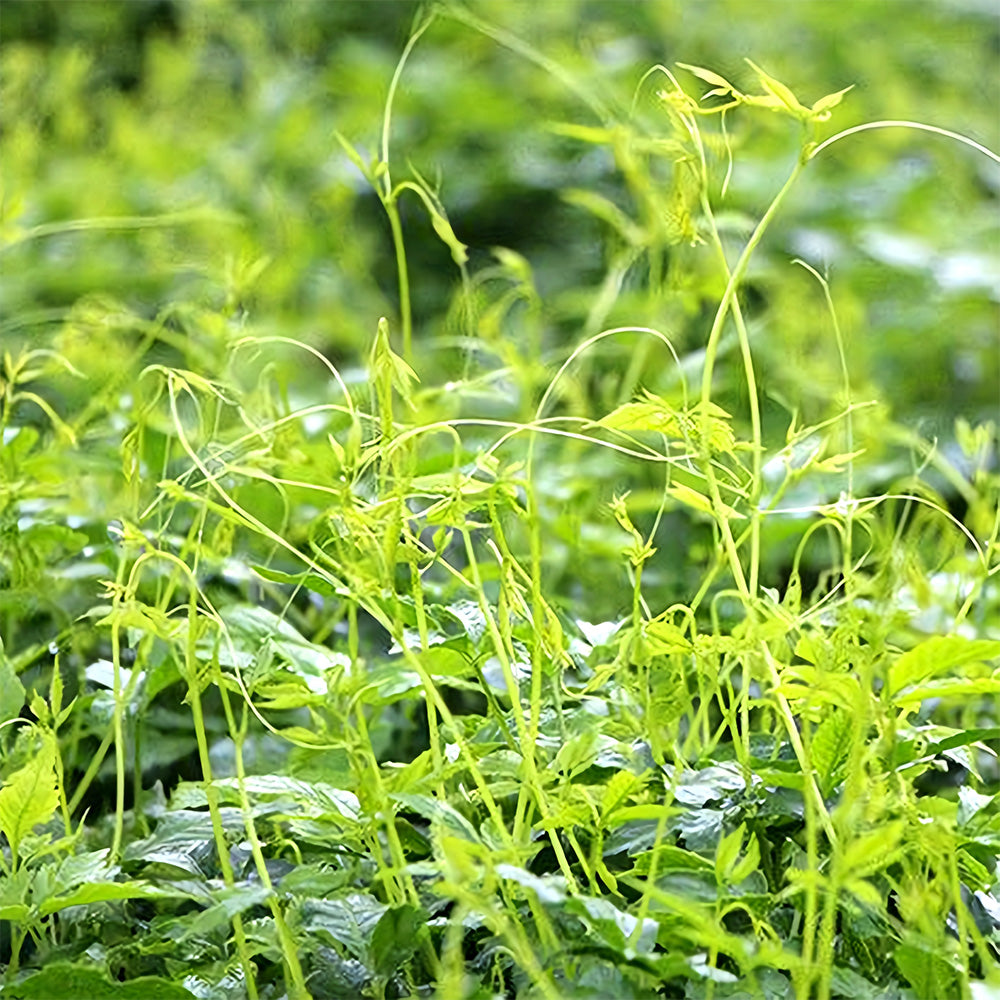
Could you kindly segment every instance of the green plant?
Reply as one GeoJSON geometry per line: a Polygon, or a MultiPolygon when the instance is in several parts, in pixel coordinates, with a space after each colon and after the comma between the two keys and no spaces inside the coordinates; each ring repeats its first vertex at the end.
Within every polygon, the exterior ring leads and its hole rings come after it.
{"type": "Polygon", "coordinates": [[[1000,527],[995,425],[957,422],[960,459],[907,432],[852,389],[849,341],[838,320],[837,285],[804,260],[812,308],[836,345],[836,391],[793,404],[780,430],[765,411],[746,285],[764,236],[813,160],[852,134],[901,123],[979,145],[937,128],[885,120],[819,137],[845,90],[808,105],[753,63],[754,93],[700,67],[681,66],[712,89],[696,100],[664,65],[641,78],[628,114],[511,32],[449,4],[419,17],[388,89],[378,159],[370,164],[338,133],[339,144],[376,192],[394,247],[401,347],[389,318],[373,316],[365,376],[353,375],[307,341],[235,322],[237,294],[205,307],[180,300],[150,318],[107,298],[78,302],[44,347],[4,355],[0,468],[0,732],[4,996],[323,997],[780,997],[973,996],[974,987],[995,988],[1000,929],[996,862],[1000,527]],[[390,126],[403,69],[419,41],[451,21],[493,39],[570,87],[602,125],[559,125],[563,138],[610,149],[633,199],[635,217],[601,193],[572,190],[568,199],[611,226],[613,249],[572,348],[544,353],[538,334],[543,308],[527,259],[499,251],[488,277],[472,275],[439,193],[422,178],[390,180],[390,126]],[[415,193],[460,272],[464,374],[444,383],[416,346],[400,196],[415,193]],[[724,217],[738,151],[774,115],[793,130],[789,177],[746,231],[724,217]],[[650,324],[604,326],[627,282],[639,275],[651,299],[679,286],[687,266],[699,300],[714,300],[701,355],[650,324]],[[915,474],[886,487],[868,459],[891,434],[915,455],[915,474]],[[525,358],[507,349],[500,373],[478,372],[477,344],[498,341],[526,315],[525,358]],[[622,343],[639,346],[622,373],[601,363],[622,343]],[[648,80],[659,75],[658,120],[640,111],[648,80]],[[510,292],[491,302],[486,284],[499,275],[510,292]],[[616,595],[591,594],[573,579],[599,581],[616,595]]]}

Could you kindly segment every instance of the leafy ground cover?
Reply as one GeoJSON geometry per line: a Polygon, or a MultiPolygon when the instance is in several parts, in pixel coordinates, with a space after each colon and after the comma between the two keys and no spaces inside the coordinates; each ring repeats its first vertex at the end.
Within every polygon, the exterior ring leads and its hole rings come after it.
{"type": "MultiPolygon", "coordinates": [[[[744,65],[687,28],[697,66],[635,50],[668,4],[407,5],[182,5],[17,5],[19,42],[6,45],[0,479],[0,995],[15,998],[700,998],[988,998],[1000,995],[1000,768],[1000,472],[997,465],[997,144],[970,101],[945,124],[910,113],[852,119],[850,74],[781,83],[755,52],[744,65]],[[130,42],[98,62],[87,45],[116,34],[130,42]],[[336,60],[317,41],[339,31],[336,60]]],[[[981,35],[981,16],[920,9],[919,29],[962,44],[981,35]]],[[[831,5],[781,7],[807,40],[831,5]]],[[[843,4],[844,28],[861,31],[867,5],[843,4]]],[[[767,29],[747,19],[746,30],[765,49],[767,29]]]]}

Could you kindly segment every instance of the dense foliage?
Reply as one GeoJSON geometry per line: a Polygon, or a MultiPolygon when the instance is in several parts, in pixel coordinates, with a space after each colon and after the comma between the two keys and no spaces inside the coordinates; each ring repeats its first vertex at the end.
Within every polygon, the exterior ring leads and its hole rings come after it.
{"type": "Polygon", "coordinates": [[[1000,23],[976,5],[860,3],[264,3],[212,0],[67,4],[36,1],[5,6],[0,71],[4,166],[0,228],[0,996],[14,998],[492,998],[990,998],[1000,996],[1000,589],[1000,469],[997,464],[1000,130],[979,74],[995,63],[1000,23]]]}

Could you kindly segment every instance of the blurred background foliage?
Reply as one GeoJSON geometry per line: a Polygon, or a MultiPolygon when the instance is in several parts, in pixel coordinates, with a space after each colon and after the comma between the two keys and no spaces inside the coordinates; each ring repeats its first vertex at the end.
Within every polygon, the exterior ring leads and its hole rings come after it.
{"type": "MultiPolygon", "coordinates": [[[[333,136],[337,130],[367,158],[376,157],[388,85],[419,8],[403,0],[298,0],[281,4],[241,0],[5,1],[0,52],[2,139],[0,334],[4,348],[54,346],[87,376],[122,381],[128,349],[155,328],[144,359],[217,372],[238,332],[297,337],[322,351],[357,384],[380,315],[399,333],[396,274],[388,223],[377,197],[333,136]]],[[[462,300],[459,272],[415,196],[401,199],[414,305],[414,360],[435,418],[467,414],[526,419],[555,370],[585,336],[618,324],[654,326],[669,335],[693,384],[722,285],[710,247],[675,238],[667,223],[676,170],[668,157],[613,142],[626,126],[647,139],[669,139],[669,124],[655,97],[663,76],[638,84],[649,66],[679,61],[711,67],[745,89],[757,89],[746,56],[792,87],[805,103],[853,83],[829,131],[876,119],[913,119],[962,133],[993,149],[1000,148],[997,75],[1000,17],[992,0],[875,3],[868,0],[657,0],[653,2],[473,0],[459,17],[439,16],[420,39],[400,81],[390,139],[393,179],[422,176],[436,189],[459,239],[469,245],[470,296],[462,300]],[[477,18],[521,40],[563,69],[556,75],[466,22],[477,18]],[[657,254],[635,254],[629,238],[656,229],[657,254]],[[460,393],[433,393],[447,379],[466,379],[460,393]],[[594,127],[605,127],[612,143],[590,141],[594,127]],[[609,222],[609,204],[635,223],[609,222]]],[[[906,444],[909,432],[934,440],[959,463],[952,441],[954,418],[994,419],[1000,409],[1000,168],[972,150],[927,133],[887,130],[848,138],[811,165],[755,257],[745,294],[769,441],[781,443],[792,411],[805,423],[828,418],[844,405],[836,344],[820,287],[793,259],[799,256],[828,274],[847,349],[853,397],[882,404],[856,419],[873,489],[914,471],[924,457],[906,444]]],[[[600,592],[603,571],[572,568],[575,545],[616,554],[621,541],[594,512],[622,487],[657,487],[659,475],[575,446],[559,444],[558,463],[541,464],[544,493],[553,501],[551,571],[600,592]]],[[[636,335],[603,340],[562,379],[555,403],[563,412],[596,418],[644,388],[675,394],[678,374],[663,349],[636,335]]],[[[739,113],[728,122],[737,166],[719,218],[734,253],[779,188],[796,155],[798,138],[779,117],[739,113]]],[[[273,371],[297,405],[329,391],[323,372],[276,355],[273,371]]],[[[719,400],[741,417],[746,411],[743,375],[731,343],[719,371],[719,400]]],[[[684,534],[678,513],[665,519],[662,544],[701,559],[709,536],[684,534]]],[[[660,563],[679,597],[699,578],[698,560],[660,563]]],[[[68,380],[61,406],[77,410],[93,386],[68,380]]],[[[774,526],[775,564],[787,557],[774,526]]],[[[647,489],[651,517],[659,495],[647,489]]]]}

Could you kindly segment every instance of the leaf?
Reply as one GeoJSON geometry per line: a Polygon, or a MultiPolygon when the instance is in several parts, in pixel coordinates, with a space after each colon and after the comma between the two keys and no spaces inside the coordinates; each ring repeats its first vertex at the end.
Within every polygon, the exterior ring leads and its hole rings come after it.
{"type": "Polygon", "coordinates": [[[738,886],[754,873],[759,872],[760,862],[760,845],[756,834],[752,834],[748,842],[745,855],[728,873],[730,883],[738,886]]]}
{"type": "Polygon", "coordinates": [[[18,855],[20,842],[36,826],[49,821],[58,806],[58,789],[55,768],[56,750],[52,733],[42,733],[40,750],[28,763],[10,776],[0,791],[0,828],[6,836],[14,856],[18,855]]]}
{"type": "MultiPolygon", "coordinates": [[[[601,897],[573,896],[565,904],[566,910],[580,917],[589,928],[588,939],[604,945],[619,955],[624,953],[634,931],[640,924],[639,919],[629,913],[621,911],[608,899],[601,897]]],[[[655,945],[659,926],[658,922],[646,917],[642,922],[635,949],[639,954],[650,953],[655,945]]]]}
{"type": "Polygon", "coordinates": [[[373,965],[378,975],[389,978],[412,956],[418,944],[418,934],[421,928],[426,925],[428,915],[426,911],[410,904],[388,908],[378,920],[373,932],[370,947],[373,965]]]}
{"type": "Polygon", "coordinates": [[[467,245],[459,241],[447,217],[436,209],[430,212],[431,222],[435,232],[438,236],[447,246],[456,265],[461,266],[468,261],[467,245]]]}
{"type": "Polygon", "coordinates": [[[536,875],[524,869],[504,862],[496,864],[495,869],[496,874],[502,878],[515,882],[525,888],[532,890],[537,896],[540,902],[547,903],[563,903],[566,899],[566,881],[561,875],[536,875]]]}
{"type": "Polygon", "coordinates": [[[395,793],[390,795],[391,799],[399,803],[408,810],[415,812],[432,822],[440,823],[447,832],[474,843],[480,843],[479,836],[469,821],[451,805],[428,796],[412,794],[395,793]]]}
{"type": "Polygon", "coordinates": [[[675,64],[693,74],[703,81],[719,89],[720,93],[738,93],[734,87],[724,78],[710,70],[700,67],[680,62],[675,64]]]}
{"type": "Polygon", "coordinates": [[[381,317],[378,322],[376,336],[369,357],[369,363],[373,378],[377,383],[380,378],[388,378],[391,384],[404,400],[409,400],[411,383],[419,382],[419,378],[410,366],[398,355],[391,350],[388,319],[381,317]]]}
{"type": "Polygon", "coordinates": [[[0,640],[0,725],[6,723],[19,715],[25,701],[26,692],[17,675],[10,660],[4,655],[2,640],[0,640]]]}
{"type": "Polygon", "coordinates": [[[158,977],[144,976],[124,982],[112,982],[96,969],[65,962],[48,963],[45,969],[30,976],[18,983],[5,986],[3,996],[12,1000],[95,1000],[195,1000],[194,995],[180,984],[158,977]]]}
{"type": "Polygon", "coordinates": [[[735,864],[741,850],[745,831],[745,823],[741,825],[728,834],[720,838],[716,850],[714,868],[717,879],[721,884],[726,884],[729,875],[735,864]]]}
{"type": "Polygon", "coordinates": [[[811,117],[816,121],[826,121],[830,116],[831,109],[839,104],[845,95],[855,86],[851,85],[839,91],[825,96],[814,103],[811,108],[811,117]]]}
{"type": "Polygon", "coordinates": [[[893,959],[900,972],[911,985],[916,997],[945,997],[962,995],[958,982],[957,971],[939,951],[930,951],[922,944],[904,942],[896,947],[893,953],[893,959]]]}
{"type": "Polygon", "coordinates": [[[932,680],[896,696],[894,700],[903,707],[911,707],[928,698],[949,698],[953,697],[966,698],[979,695],[1000,693],[1000,677],[993,678],[963,679],[944,679],[932,680]]]}
{"type": "Polygon", "coordinates": [[[553,767],[567,776],[571,777],[585,770],[593,763],[598,751],[596,729],[588,729],[570,738],[560,748],[553,763],[553,767]]]}
{"type": "Polygon", "coordinates": [[[956,635],[930,637],[901,655],[891,667],[889,673],[889,692],[894,696],[904,688],[930,677],[968,665],[1000,656],[1000,640],[971,639],[956,635]]]}
{"type": "Polygon", "coordinates": [[[110,613],[96,623],[98,625],[116,625],[120,628],[134,629],[144,635],[151,634],[168,641],[172,640],[177,634],[180,627],[177,621],[170,618],[164,611],[136,600],[125,600],[113,607],[110,613]]]}
{"type": "Polygon", "coordinates": [[[854,838],[847,843],[840,860],[844,871],[848,872],[853,878],[863,878],[890,864],[899,851],[899,844],[906,826],[905,821],[898,820],[883,824],[878,828],[854,838]]]}
{"type": "Polygon", "coordinates": [[[335,130],[333,134],[336,139],[352,163],[367,180],[374,185],[374,180],[371,171],[355,148],[340,132],[335,130]]]}
{"type": "Polygon", "coordinates": [[[364,960],[368,955],[369,945],[374,929],[388,907],[369,894],[356,892],[334,899],[305,899],[301,905],[301,920],[303,928],[310,933],[344,946],[355,959],[364,960]]]}
{"type": "Polygon", "coordinates": [[[180,891],[173,891],[169,888],[142,881],[134,881],[120,882],[109,881],[84,884],[63,895],[48,897],[37,907],[41,917],[74,906],[79,906],[114,900],[135,899],[188,898],[189,893],[180,891]]]}
{"type": "Polygon", "coordinates": [[[833,710],[822,721],[812,736],[811,747],[811,761],[819,779],[822,792],[826,796],[832,792],[839,779],[841,769],[846,762],[850,752],[852,726],[850,715],[846,711],[833,710]]]}
{"type": "MultiPolygon", "coordinates": [[[[762,86],[777,102],[798,119],[809,116],[809,110],[799,103],[793,92],[784,84],[770,76],[747,57],[746,61],[757,75],[762,86]]],[[[779,110],[779,106],[774,109],[779,110]]]]}
{"type": "Polygon", "coordinates": [[[644,241],[644,234],[641,228],[610,200],[594,192],[583,189],[572,188],[562,192],[562,198],[568,203],[584,209],[614,229],[623,240],[631,246],[640,246],[644,241]]]}
{"type": "Polygon", "coordinates": [[[598,421],[599,426],[623,430],[653,432],[676,438],[682,436],[677,412],[662,400],[648,399],[643,401],[634,401],[621,405],[598,421]]]}
{"type": "MultiPolygon", "coordinates": [[[[666,492],[683,504],[696,510],[714,517],[716,512],[709,497],[683,484],[678,485],[667,488],[666,492]]],[[[746,519],[744,515],[725,503],[720,503],[720,512],[728,519],[746,519]]]]}
{"type": "Polygon", "coordinates": [[[642,624],[642,637],[648,654],[654,656],[671,654],[690,651],[691,643],[682,629],[671,623],[661,619],[656,619],[642,624]]]}
{"type": "Polygon", "coordinates": [[[251,569],[260,576],[269,581],[301,587],[321,595],[331,597],[350,597],[350,590],[337,586],[312,572],[302,572],[293,574],[284,572],[260,565],[252,564],[251,569]]]}
{"type": "Polygon", "coordinates": [[[206,938],[217,929],[227,927],[235,916],[254,906],[264,903],[273,894],[273,889],[259,884],[229,886],[213,894],[214,903],[197,913],[155,921],[152,929],[161,937],[179,943],[206,938]]]}

